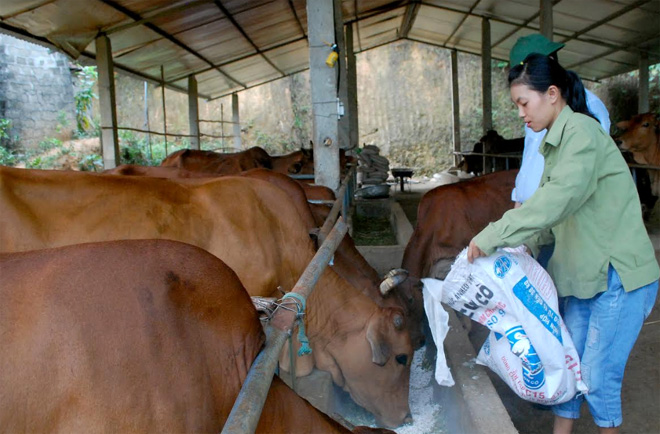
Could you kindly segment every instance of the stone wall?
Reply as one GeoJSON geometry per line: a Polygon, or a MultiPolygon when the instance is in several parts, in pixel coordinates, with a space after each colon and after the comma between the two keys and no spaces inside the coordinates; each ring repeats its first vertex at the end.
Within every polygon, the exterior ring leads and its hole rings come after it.
{"type": "Polygon", "coordinates": [[[67,57],[56,51],[0,33],[0,118],[9,119],[11,123],[9,147],[36,148],[40,142],[50,138],[65,140],[70,139],[75,126],[75,109],[72,76],[67,57]]]}

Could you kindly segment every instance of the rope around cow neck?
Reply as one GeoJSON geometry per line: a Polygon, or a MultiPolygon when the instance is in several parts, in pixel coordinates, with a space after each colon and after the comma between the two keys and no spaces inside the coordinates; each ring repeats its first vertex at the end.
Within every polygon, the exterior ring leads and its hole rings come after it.
{"type": "Polygon", "coordinates": [[[296,319],[298,323],[298,339],[301,344],[298,354],[299,357],[312,353],[312,349],[309,345],[309,341],[305,333],[305,324],[304,319],[306,304],[305,298],[300,294],[293,292],[289,292],[282,297],[282,301],[288,298],[294,299],[297,307],[296,319]]]}

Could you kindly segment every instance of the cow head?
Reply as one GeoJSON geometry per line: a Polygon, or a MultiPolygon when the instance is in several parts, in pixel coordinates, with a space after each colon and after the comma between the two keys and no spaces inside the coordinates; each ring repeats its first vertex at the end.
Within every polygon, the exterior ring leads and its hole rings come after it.
{"type": "Polygon", "coordinates": [[[633,153],[638,163],[654,163],[650,161],[639,161],[638,157],[651,151],[655,151],[659,144],[660,132],[660,115],[652,113],[637,114],[629,120],[619,122],[615,125],[624,132],[614,139],[618,147],[623,151],[629,151],[633,153]]]}
{"type": "Polygon", "coordinates": [[[287,170],[288,174],[314,174],[313,150],[302,148],[298,151],[295,151],[282,157],[287,158],[288,164],[287,170]]]}
{"type": "Polygon", "coordinates": [[[376,308],[373,315],[367,320],[365,326],[348,333],[344,339],[337,339],[325,347],[323,352],[313,349],[317,367],[331,372],[334,382],[348,392],[356,403],[373,413],[379,425],[391,428],[399,426],[411,416],[408,402],[410,369],[413,353],[404,315],[400,308],[376,308]]]}

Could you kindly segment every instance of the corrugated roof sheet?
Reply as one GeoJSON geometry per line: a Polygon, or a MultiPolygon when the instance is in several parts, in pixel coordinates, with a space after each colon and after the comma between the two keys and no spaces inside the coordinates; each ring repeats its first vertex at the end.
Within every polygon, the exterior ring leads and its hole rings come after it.
{"type": "MultiPolygon", "coordinates": [[[[305,0],[195,0],[173,2],[169,0],[3,0],[0,4],[0,29],[17,36],[51,44],[74,57],[95,58],[94,38],[101,33],[107,33],[111,41],[116,68],[153,81],[161,81],[161,65],[167,86],[186,90],[188,76],[196,75],[200,95],[209,98],[219,97],[306,69],[309,62],[307,31],[306,4],[305,0]]],[[[342,7],[344,22],[354,27],[354,49],[358,52],[403,39],[411,40],[480,55],[482,19],[489,18],[492,54],[493,59],[508,60],[508,53],[518,37],[539,31],[539,0],[427,0],[423,1],[343,0],[342,7]]],[[[561,63],[587,79],[597,80],[637,69],[640,54],[647,55],[651,64],[660,62],[660,0],[555,0],[553,8],[554,40],[567,44],[560,54],[561,63]]]]}

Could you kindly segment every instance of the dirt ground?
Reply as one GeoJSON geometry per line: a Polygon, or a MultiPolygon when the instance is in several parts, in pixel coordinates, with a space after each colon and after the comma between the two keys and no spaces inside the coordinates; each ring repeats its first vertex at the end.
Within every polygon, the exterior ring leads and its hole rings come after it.
{"type": "MultiPolygon", "coordinates": [[[[622,434],[660,434],[660,348],[660,297],[657,297],[654,310],[645,322],[640,335],[629,358],[624,377],[622,395],[623,417],[622,434]]],[[[553,413],[547,409],[521,399],[501,380],[489,370],[489,375],[517,430],[522,434],[531,434],[552,433],[553,413]]],[[[392,188],[393,194],[414,226],[416,222],[417,206],[424,193],[438,184],[416,182],[406,185],[404,192],[392,188]]],[[[588,408],[584,405],[581,418],[576,422],[573,433],[578,434],[596,434],[598,430],[590,416],[588,408]]],[[[470,337],[477,353],[486,336],[483,328],[471,333],[470,337]]],[[[657,219],[652,219],[653,226],[650,230],[654,237],[660,237],[660,227],[657,227],[657,219]]],[[[660,214],[660,206],[656,206],[655,214],[660,214]]],[[[660,263],[660,251],[656,251],[656,256],[660,263]]],[[[498,432],[495,426],[493,432],[498,432]]]]}

